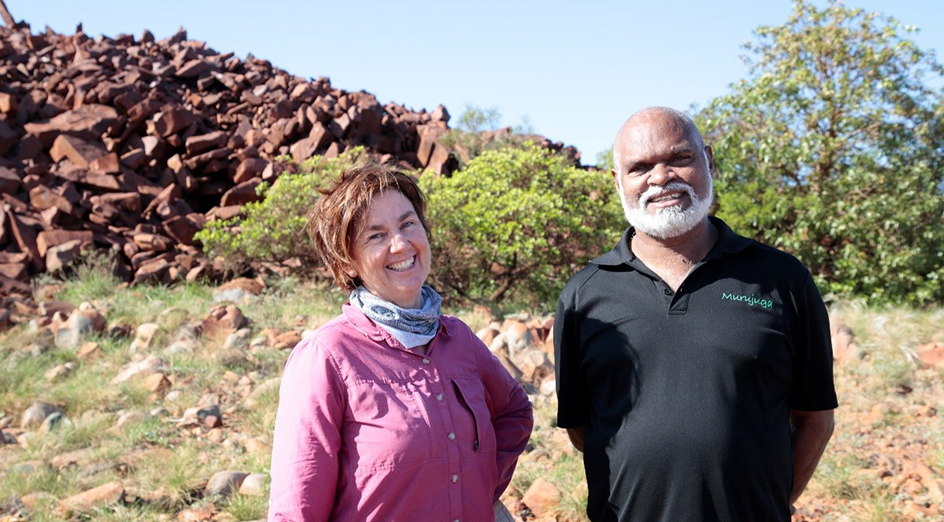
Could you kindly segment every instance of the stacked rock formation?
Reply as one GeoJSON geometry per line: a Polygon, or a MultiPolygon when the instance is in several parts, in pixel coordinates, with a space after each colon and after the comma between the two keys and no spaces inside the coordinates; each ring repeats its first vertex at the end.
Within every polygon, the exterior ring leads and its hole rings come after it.
{"type": "Polygon", "coordinates": [[[331,157],[360,144],[382,161],[399,161],[404,167],[444,172],[450,167],[450,151],[434,141],[446,130],[449,116],[445,108],[417,112],[394,103],[381,105],[372,94],[334,89],[326,77],[311,81],[291,75],[252,55],[244,59],[216,52],[202,42],[190,41],[183,29],[171,38],[156,41],[153,35],[88,38],[81,30],[70,36],[50,32],[34,35],[24,25],[0,29],[0,296],[27,295],[30,276],[68,264],[85,247],[115,250],[119,273],[129,281],[165,281],[204,269],[207,263],[191,240],[207,219],[232,217],[242,204],[257,198],[255,187],[264,180],[273,180],[285,168],[276,158],[289,154],[297,162],[317,154],[331,157]]]}

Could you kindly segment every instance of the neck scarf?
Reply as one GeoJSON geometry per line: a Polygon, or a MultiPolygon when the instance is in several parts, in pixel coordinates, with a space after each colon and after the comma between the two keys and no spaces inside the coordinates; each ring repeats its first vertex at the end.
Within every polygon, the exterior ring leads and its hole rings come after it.
{"type": "Polygon", "coordinates": [[[441,312],[441,296],[427,284],[421,288],[422,302],[421,309],[405,309],[371,294],[365,287],[360,286],[353,290],[350,297],[350,302],[358,309],[409,349],[424,345],[434,338],[438,331],[441,312]]]}

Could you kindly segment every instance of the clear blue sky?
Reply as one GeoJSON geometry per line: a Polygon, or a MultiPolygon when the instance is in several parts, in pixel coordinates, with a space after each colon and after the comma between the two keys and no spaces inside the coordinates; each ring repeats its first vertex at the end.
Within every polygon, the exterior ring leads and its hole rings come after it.
{"type": "MultiPolygon", "coordinates": [[[[336,88],[370,91],[383,103],[394,101],[416,109],[445,105],[456,118],[467,104],[498,108],[506,125],[517,125],[526,117],[536,132],[580,148],[584,163],[594,164],[597,153],[607,149],[621,123],[632,112],[648,105],[666,105],[685,109],[727,92],[729,84],[745,76],[741,45],[752,38],[756,26],[782,24],[793,10],[790,0],[665,1],[447,0],[226,1],[208,0],[4,0],[16,20],[27,20],[37,32],[47,25],[59,32],[72,33],[80,21],[87,35],[131,33],[137,36],[147,27],[159,38],[170,36],[182,25],[191,39],[202,40],[220,52],[251,53],[302,77],[329,76],[336,88]]],[[[922,48],[944,53],[944,3],[939,0],[849,0],[846,5],[885,13],[922,29],[914,38],[922,48]]]]}

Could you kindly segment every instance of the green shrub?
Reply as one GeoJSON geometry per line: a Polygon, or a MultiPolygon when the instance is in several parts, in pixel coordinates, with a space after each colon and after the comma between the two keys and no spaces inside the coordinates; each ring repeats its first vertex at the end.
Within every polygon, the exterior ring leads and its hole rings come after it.
{"type": "Polygon", "coordinates": [[[321,156],[313,157],[300,165],[300,172],[296,174],[285,173],[270,187],[266,184],[259,185],[259,194],[264,196],[264,200],[249,203],[243,206],[241,215],[229,220],[211,221],[194,237],[202,243],[204,251],[211,257],[222,256],[231,268],[243,267],[252,261],[283,261],[293,258],[301,259],[302,266],[312,267],[317,265],[310,242],[304,232],[307,216],[319,196],[318,190],[325,187],[344,170],[364,159],[363,148],[357,147],[345,152],[336,158],[328,159],[321,156]]]}
{"type": "Polygon", "coordinates": [[[610,174],[583,170],[570,165],[566,158],[530,143],[521,146],[487,151],[472,159],[466,167],[449,177],[422,176],[419,181],[429,199],[428,213],[432,229],[433,277],[440,289],[470,300],[500,301],[514,295],[518,300],[533,303],[553,303],[566,280],[588,260],[611,248],[623,227],[622,214],[610,174]]]}

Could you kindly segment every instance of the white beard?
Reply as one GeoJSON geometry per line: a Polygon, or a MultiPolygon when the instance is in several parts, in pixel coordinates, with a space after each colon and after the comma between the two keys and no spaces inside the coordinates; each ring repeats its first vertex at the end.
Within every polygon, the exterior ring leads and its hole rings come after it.
{"type": "Polygon", "coordinates": [[[690,185],[680,182],[672,182],[664,186],[653,186],[640,196],[635,205],[630,206],[623,191],[621,176],[617,177],[620,198],[626,219],[637,231],[658,239],[665,239],[677,237],[691,230],[706,218],[713,200],[713,183],[709,173],[707,197],[702,198],[698,197],[690,185]],[[670,191],[686,191],[691,201],[691,205],[683,211],[679,205],[663,208],[653,215],[647,213],[646,208],[648,201],[670,191]]]}

